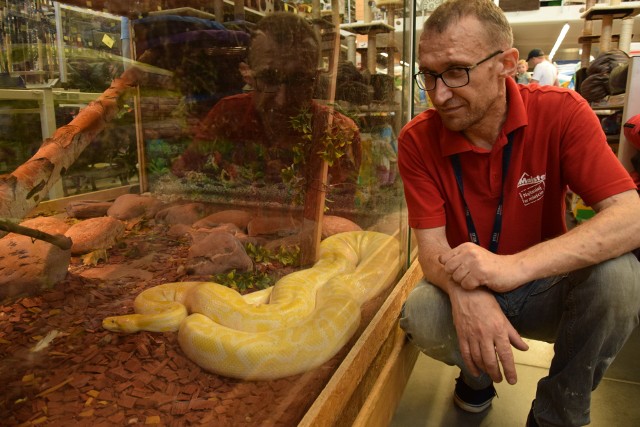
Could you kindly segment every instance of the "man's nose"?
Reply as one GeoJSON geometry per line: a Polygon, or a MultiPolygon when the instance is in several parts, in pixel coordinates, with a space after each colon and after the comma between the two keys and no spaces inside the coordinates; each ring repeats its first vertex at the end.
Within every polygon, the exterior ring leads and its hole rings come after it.
{"type": "Polygon", "coordinates": [[[273,100],[278,106],[283,106],[290,101],[289,99],[293,92],[291,90],[286,84],[280,83],[276,88],[274,95],[273,100]]]}
{"type": "Polygon", "coordinates": [[[452,93],[451,89],[442,81],[442,78],[437,78],[435,84],[434,90],[429,91],[429,95],[434,105],[441,105],[445,102],[452,97],[452,93]]]}

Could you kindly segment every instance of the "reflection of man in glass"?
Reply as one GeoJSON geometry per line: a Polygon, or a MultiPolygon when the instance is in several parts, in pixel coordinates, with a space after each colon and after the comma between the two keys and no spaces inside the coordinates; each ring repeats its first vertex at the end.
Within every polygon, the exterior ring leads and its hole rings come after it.
{"type": "Polygon", "coordinates": [[[248,93],[224,98],[206,116],[196,136],[196,140],[173,165],[173,172],[179,176],[192,169],[214,177],[242,182],[288,183],[295,186],[322,188],[315,182],[322,155],[329,163],[329,181],[333,194],[353,195],[361,161],[361,150],[358,128],[352,120],[312,100],[320,50],[320,41],[314,29],[302,17],[288,13],[275,13],[261,20],[254,31],[248,57],[248,68],[242,73],[254,90],[248,93]]]}

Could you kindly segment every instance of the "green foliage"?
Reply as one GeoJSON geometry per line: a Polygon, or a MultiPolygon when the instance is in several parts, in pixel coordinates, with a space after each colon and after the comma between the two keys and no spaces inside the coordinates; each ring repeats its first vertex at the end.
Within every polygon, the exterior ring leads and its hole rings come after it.
{"type": "Polygon", "coordinates": [[[238,272],[234,269],[227,273],[217,274],[213,276],[214,281],[220,284],[231,288],[241,293],[251,290],[258,290],[265,289],[273,285],[273,280],[267,273],[250,271],[248,272],[238,272]]]}
{"type": "Polygon", "coordinates": [[[294,196],[294,203],[299,204],[303,203],[305,180],[301,173],[310,155],[319,155],[330,167],[339,159],[346,154],[348,147],[352,141],[353,135],[348,131],[337,127],[333,127],[324,131],[317,145],[318,151],[314,153],[310,153],[313,142],[313,115],[308,109],[304,109],[296,116],[291,117],[290,122],[292,129],[300,133],[301,137],[297,143],[291,148],[294,155],[292,164],[281,170],[281,176],[284,183],[288,184],[294,196]]]}
{"type": "Polygon", "coordinates": [[[300,259],[300,247],[296,246],[292,248],[281,247],[275,252],[268,250],[264,246],[254,245],[251,243],[246,243],[245,249],[250,258],[257,264],[267,265],[276,263],[282,266],[292,266],[299,265],[300,259]]]}
{"type": "Polygon", "coordinates": [[[262,246],[249,243],[245,245],[245,250],[256,266],[255,271],[239,272],[235,269],[227,273],[218,274],[213,276],[213,280],[218,283],[236,290],[241,293],[245,293],[248,291],[265,289],[273,285],[276,280],[270,272],[283,267],[300,265],[300,247],[289,248],[281,247],[276,251],[271,251],[262,246]]]}

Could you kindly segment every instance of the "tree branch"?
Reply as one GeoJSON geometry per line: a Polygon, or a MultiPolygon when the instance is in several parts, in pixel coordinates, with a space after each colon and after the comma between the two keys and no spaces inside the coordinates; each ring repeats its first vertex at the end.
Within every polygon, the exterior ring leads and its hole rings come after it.
{"type": "Polygon", "coordinates": [[[54,245],[63,250],[71,249],[72,241],[70,238],[60,234],[54,235],[35,229],[19,225],[7,220],[0,219],[0,230],[7,231],[45,241],[54,245]]]}

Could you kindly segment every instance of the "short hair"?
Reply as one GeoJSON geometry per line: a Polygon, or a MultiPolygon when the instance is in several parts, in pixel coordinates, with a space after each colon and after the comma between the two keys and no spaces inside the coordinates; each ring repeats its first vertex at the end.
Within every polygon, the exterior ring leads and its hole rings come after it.
{"type": "Polygon", "coordinates": [[[494,44],[496,48],[503,49],[511,48],[513,45],[513,34],[512,29],[502,10],[491,0],[449,0],[440,5],[429,17],[424,23],[423,34],[422,38],[428,33],[435,33],[440,34],[447,30],[450,26],[456,24],[464,17],[474,17],[483,24],[483,28],[485,29],[486,39],[489,44],[494,44]]]}
{"type": "MultiPolygon", "coordinates": [[[[317,62],[320,54],[320,39],[318,34],[312,25],[304,18],[300,15],[288,12],[276,12],[267,16],[259,21],[252,32],[252,41],[261,34],[269,37],[280,47],[287,50],[294,49],[298,49],[302,50],[309,55],[309,59],[317,62]]],[[[250,46],[248,56],[249,63],[251,63],[252,50],[250,46]]]]}
{"type": "Polygon", "coordinates": [[[528,67],[528,62],[524,59],[519,59],[518,63],[516,64],[519,65],[523,65],[528,67]]]}

